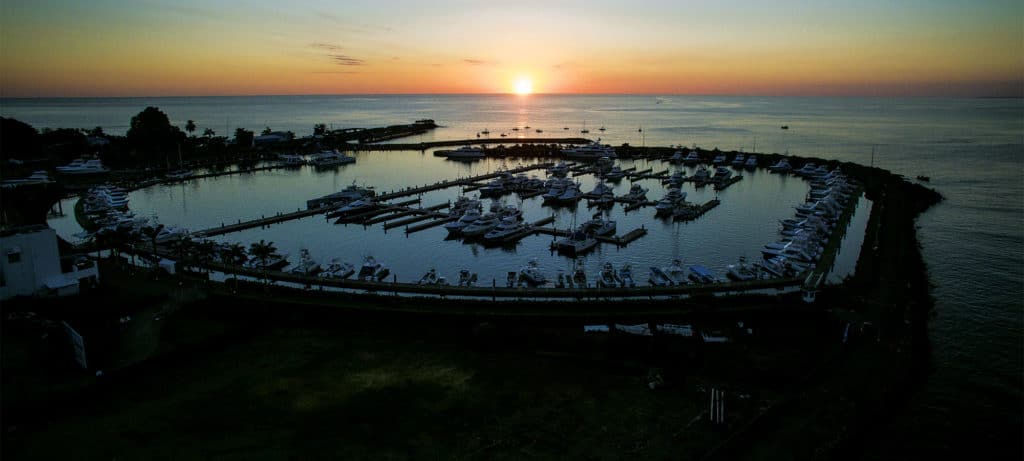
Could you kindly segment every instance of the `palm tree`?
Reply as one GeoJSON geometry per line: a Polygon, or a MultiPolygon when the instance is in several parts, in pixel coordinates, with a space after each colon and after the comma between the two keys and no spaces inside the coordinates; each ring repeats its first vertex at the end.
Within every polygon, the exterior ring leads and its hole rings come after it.
{"type": "Polygon", "coordinates": [[[171,244],[172,249],[174,250],[178,257],[178,262],[184,267],[186,263],[186,256],[191,262],[192,258],[192,252],[195,247],[195,243],[187,236],[172,241],[171,244]]]}
{"type": "Polygon", "coordinates": [[[166,227],[162,224],[157,224],[154,226],[144,226],[141,230],[143,236],[149,238],[152,244],[154,257],[157,257],[157,237],[162,230],[166,227]]]}
{"type": "Polygon", "coordinates": [[[270,135],[272,132],[271,128],[268,126],[262,131],[261,135],[270,135]]]}
{"type": "Polygon", "coordinates": [[[209,138],[213,137],[216,134],[214,130],[210,128],[206,128],[203,133],[203,136],[209,138]]]}
{"type": "Polygon", "coordinates": [[[185,130],[191,134],[196,130],[196,126],[193,120],[188,120],[186,126],[185,125],[185,130]]]}
{"type": "Polygon", "coordinates": [[[217,253],[217,248],[216,243],[210,240],[202,240],[194,245],[194,255],[197,263],[202,271],[207,274],[210,272],[209,265],[214,259],[214,258],[217,253]]]}
{"type": "Polygon", "coordinates": [[[260,261],[260,265],[262,269],[264,281],[268,281],[267,272],[267,265],[268,261],[271,257],[276,256],[277,249],[272,242],[266,242],[261,239],[260,241],[251,244],[249,252],[254,258],[260,261]]]}
{"type": "Polygon", "coordinates": [[[240,244],[236,243],[221,248],[220,252],[220,256],[222,263],[230,265],[241,265],[248,259],[245,247],[240,244]]]}

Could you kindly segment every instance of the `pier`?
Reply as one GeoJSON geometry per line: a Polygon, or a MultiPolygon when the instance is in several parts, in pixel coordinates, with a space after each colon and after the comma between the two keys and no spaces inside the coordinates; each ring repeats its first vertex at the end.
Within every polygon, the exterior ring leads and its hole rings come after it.
{"type": "Polygon", "coordinates": [[[713,199],[699,206],[695,205],[686,205],[683,207],[677,207],[673,212],[673,217],[675,220],[686,221],[695,220],[707,212],[721,204],[719,199],[713,199]]]}
{"type": "Polygon", "coordinates": [[[738,176],[734,176],[727,180],[722,182],[715,183],[714,188],[717,191],[721,191],[726,189],[730,186],[742,180],[743,176],[739,174],[738,176]]]}
{"type": "MultiPolygon", "coordinates": [[[[587,144],[593,141],[589,139],[572,137],[572,138],[486,138],[455,140],[437,141],[413,143],[369,144],[353,144],[344,147],[349,149],[361,151],[393,151],[397,150],[424,151],[431,148],[442,147],[450,147],[468,145],[507,144],[566,144],[570,145],[579,144],[587,144]]],[[[501,151],[493,150],[485,150],[485,155],[494,156],[501,151]]]]}

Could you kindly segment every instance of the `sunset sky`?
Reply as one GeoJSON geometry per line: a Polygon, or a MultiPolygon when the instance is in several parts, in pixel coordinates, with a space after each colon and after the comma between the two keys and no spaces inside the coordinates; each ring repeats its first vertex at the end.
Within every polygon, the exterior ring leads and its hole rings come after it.
{"type": "Polygon", "coordinates": [[[0,5],[0,97],[392,93],[510,93],[527,80],[538,93],[981,96],[1022,94],[1024,71],[1024,1],[866,1],[831,6],[822,1],[704,2],[680,1],[376,1],[126,1],[1,0],[0,5]]]}

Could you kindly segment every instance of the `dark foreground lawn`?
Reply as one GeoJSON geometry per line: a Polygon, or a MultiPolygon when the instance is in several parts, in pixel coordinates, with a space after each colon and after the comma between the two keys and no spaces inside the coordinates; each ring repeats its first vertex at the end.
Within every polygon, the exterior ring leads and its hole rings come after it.
{"type": "Polygon", "coordinates": [[[685,459],[699,457],[721,439],[704,421],[688,425],[707,405],[697,382],[654,391],[648,390],[645,366],[609,366],[607,362],[493,348],[467,347],[459,341],[296,326],[282,326],[246,336],[206,351],[160,362],[130,376],[111,375],[98,392],[85,393],[88,399],[63,408],[53,408],[33,422],[6,428],[4,459],[278,459],[282,458],[389,459],[518,459],[526,457],[553,459],[613,459],[630,458],[685,459]]]}

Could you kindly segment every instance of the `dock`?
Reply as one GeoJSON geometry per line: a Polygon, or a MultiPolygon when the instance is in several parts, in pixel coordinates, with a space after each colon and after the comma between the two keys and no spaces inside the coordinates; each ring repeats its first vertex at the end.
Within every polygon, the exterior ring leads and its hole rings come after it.
{"type": "Polygon", "coordinates": [[[743,175],[738,175],[733,177],[723,182],[715,183],[714,188],[716,191],[720,191],[724,190],[733,184],[743,179],[743,175]]]}
{"type": "Polygon", "coordinates": [[[699,206],[693,205],[688,205],[682,208],[678,207],[673,211],[673,217],[675,220],[686,221],[694,220],[710,210],[718,206],[721,202],[717,199],[713,199],[699,206]]]}

